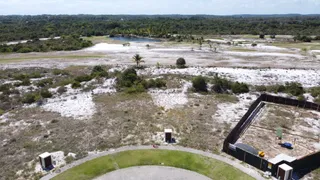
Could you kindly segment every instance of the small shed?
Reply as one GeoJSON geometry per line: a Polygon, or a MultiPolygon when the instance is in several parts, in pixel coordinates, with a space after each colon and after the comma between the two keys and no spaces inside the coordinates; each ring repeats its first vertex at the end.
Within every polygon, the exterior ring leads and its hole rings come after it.
{"type": "Polygon", "coordinates": [[[39,157],[40,163],[43,169],[49,169],[53,167],[52,158],[51,154],[47,152],[44,153],[39,155],[39,157]]]}
{"type": "Polygon", "coordinates": [[[293,168],[289,166],[286,164],[281,164],[278,168],[277,177],[278,179],[283,180],[291,180],[292,178],[292,176],[293,168]]]}
{"type": "Polygon", "coordinates": [[[165,136],[165,142],[170,143],[172,140],[172,129],[166,129],[164,130],[165,136]]]}

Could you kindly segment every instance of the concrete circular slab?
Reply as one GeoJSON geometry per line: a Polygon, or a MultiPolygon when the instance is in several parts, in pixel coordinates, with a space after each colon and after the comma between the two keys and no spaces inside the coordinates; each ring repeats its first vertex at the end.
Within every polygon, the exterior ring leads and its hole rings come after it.
{"type": "Polygon", "coordinates": [[[97,178],[94,179],[96,180],[210,180],[210,178],[195,172],[178,168],[163,166],[135,166],[137,167],[132,167],[118,170],[108,173],[97,178]]]}

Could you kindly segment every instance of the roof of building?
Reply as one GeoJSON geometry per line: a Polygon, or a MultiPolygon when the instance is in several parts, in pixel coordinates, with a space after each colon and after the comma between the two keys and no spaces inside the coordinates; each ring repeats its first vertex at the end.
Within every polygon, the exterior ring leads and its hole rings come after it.
{"type": "Polygon", "coordinates": [[[282,164],[278,167],[286,171],[289,171],[293,169],[293,168],[289,166],[286,164],[282,164]]]}
{"type": "Polygon", "coordinates": [[[167,133],[172,133],[172,129],[165,129],[164,132],[167,133]]]}
{"type": "Polygon", "coordinates": [[[270,163],[275,164],[276,164],[282,161],[285,161],[290,163],[296,160],[296,158],[294,157],[289,156],[289,155],[284,154],[280,154],[278,155],[274,158],[268,160],[270,163]]]}
{"type": "Polygon", "coordinates": [[[44,153],[39,155],[40,158],[45,158],[51,156],[51,154],[47,152],[44,153]]]}

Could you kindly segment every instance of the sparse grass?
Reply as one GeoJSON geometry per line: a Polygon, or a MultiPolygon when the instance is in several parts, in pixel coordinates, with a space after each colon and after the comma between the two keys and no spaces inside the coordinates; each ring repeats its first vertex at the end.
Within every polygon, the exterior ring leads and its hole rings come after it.
{"type": "Polygon", "coordinates": [[[237,169],[229,165],[219,161],[199,155],[194,154],[186,152],[175,151],[165,150],[137,150],[133,151],[128,151],[122,152],[112,155],[105,156],[87,162],[73,168],[53,178],[53,180],[57,179],[62,180],[66,179],[71,180],[75,179],[80,180],[92,179],[93,178],[111,171],[116,170],[112,163],[117,163],[120,168],[125,168],[134,166],[153,165],[161,165],[162,162],[166,166],[176,167],[189,170],[194,171],[209,177],[209,178],[214,179],[224,180],[231,179],[253,179],[253,178],[237,169]]]}
{"type": "Polygon", "coordinates": [[[235,95],[229,94],[220,94],[216,93],[215,95],[214,93],[214,98],[224,102],[228,102],[235,103],[239,101],[237,97],[235,95]]]}
{"type": "Polygon", "coordinates": [[[90,37],[82,37],[82,39],[91,41],[93,44],[104,43],[122,44],[124,43],[123,41],[119,41],[108,38],[110,37],[104,36],[92,36],[90,37]]]}
{"type": "Polygon", "coordinates": [[[25,56],[23,57],[4,58],[0,58],[0,64],[3,63],[7,63],[17,61],[17,62],[22,61],[27,61],[43,59],[81,59],[98,58],[102,58],[106,56],[104,55],[73,55],[57,56],[53,55],[51,56],[37,56],[31,57],[33,56],[27,57],[25,56]]]}
{"type": "Polygon", "coordinates": [[[233,47],[229,50],[237,52],[256,52],[256,50],[254,49],[249,49],[238,47],[233,47]]]}
{"type": "Polygon", "coordinates": [[[270,44],[270,45],[279,47],[288,48],[307,49],[305,50],[320,50],[320,43],[316,43],[310,42],[312,43],[302,43],[296,42],[298,43],[291,42],[285,43],[287,42],[278,42],[274,43],[270,44]]]}

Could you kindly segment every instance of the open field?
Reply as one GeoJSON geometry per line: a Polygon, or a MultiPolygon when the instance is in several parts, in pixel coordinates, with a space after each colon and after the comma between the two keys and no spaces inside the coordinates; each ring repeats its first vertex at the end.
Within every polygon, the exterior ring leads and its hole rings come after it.
{"type": "Polygon", "coordinates": [[[73,168],[57,176],[52,179],[66,179],[70,180],[75,179],[80,180],[91,179],[100,175],[102,175],[108,172],[116,170],[113,164],[117,164],[120,169],[129,167],[133,166],[154,165],[159,165],[170,166],[189,170],[197,172],[206,176],[212,179],[254,179],[249,176],[236,169],[231,166],[213,159],[208,158],[203,156],[190,153],[177,151],[159,150],[137,150],[135,151],[128,151],[122,152],[112,155],[106,156],[92,160],[80,165],[73,168]]]}
{"type": "Polygon", "coordinates": [[[307,110],[299,108],[282,105],[266,104],[266,106],[262,109],[260,114],[256,117],[253,123],[239,140],[239,142],[245,143],[250,145],[257,149],[257,150],[265,152],[267,159],[272,158],[279,154],[283,153],[294,157],[299,158],[320,150],[320,127],[319,120],[320,116],[319,112],[307,110]],[[278,143],[290,142],[293,145],[293,149],[287,149],[282,147],[278,143]],[[277,139],[276,133],[278,128],[282,128],[283,137],[281,141],[277,139]]]}
{"type": "MultiPolygon", "coordinates": [[[[319,58],[310,55],[319,46],[315,43],[308,45],[306,52],[302,52],[300,46],[297,50],[284,46],[282,42],[268,43],[269,39],[257,39],[252,36],[245,37],[225,36],[207,36],[214,40],[211,48],[205,40],[201,46],[196,42],[171,42],[143,43],[131,42],[129,46],[122,46],[123,42],[116,42],[105,37],[91,37],[87,39],[94,41],[94,46],[77,51],[17,54],[0,54],[0,99],[0,143],[1,165],[0,174],[9,179],[30,179],[39,175],[42,171],[37,156],[45,151],[53,153],[56,169],[91,153],[128,145],[141,145],[164,144],[164,129],[170,128],[178,145],[219,153],[225,137],[246,112],[249,106],[261,93],[256,91],[256,85],[274,86],[288,82],[299,82],[307,91],[300,95],[310,101],[314,101],[316,97],[311,97],[308,88],[320,86],[320,73],[319,58]],[[166,86],[149,88],[135,94],[119,88],[118,82],[125,70],[135,64],[131,58],[136,52],[140,54],[145,62],[136,71],[138,76],[144,80],[162,79],[166,86]],[[230,89],[223,94],[212,92],[213,82],[216,75],[229,81],[247,83],[250,93],[234,94],[230,89]],[[203,93],[194,92],[191,80],[198,75],[204,76],[208,82],[207,92],[203,93]],[[101,65],[107,75],[92,77],[93,68],[97,65],[101,65]],[[188,67],[180,69],[175,64],[178,57],[185,57],[188,67]],[[28,104],[27,99],[28,93],[34,93],[34,101],[28,104]],[[44,97],[49,91],[52,96],[44,97]],[[251,46],[255,41],[258,46],[251,46]],[[213,47],[218,49],[214,52],[213,47]]],[[[279,125],[284,127],[284,141],[292,141],[296,139],[293,150],[286,153],[299,157],[315,151],[319,130],[319,114],[286,107],[280,107],[268,104],[256,122],[248,130],[242,140],[265,152],[269,158],[283,151],[274,139],[275,130],[279,125]],[[272,145],[266,148],[267,143],[272,145]]],[[[113,157],[122,168],[134,165],[116,156],[109,156],[94,163],[114,162],[113,157]]],[[[104,164],[104,170],[88,171],[89,177],[115,169],[111,164],[104,164]]],[[[160,159],[150,160],[153,155],[165,156],[169,153],[153,152],[146,152],[146,161],[157,164],[160,159]]],[[[197,156],[209,166],[198,166],[204,168],[203,175],[214,176],[206,168],[214,168],[212,161],[197,156]]],[[[172,155],[167,163],[175,167],[179,159],[172,155]]],[[[137,165],[146,163],[140,155],[136,153],[138,160],[130,162],[137,165]]],[[[195,164],[183,159],[189,166],[184,168],[198,168],[195,164]]],[[[282,93],[278,95],[298,97],[282,93]]],[[[235,174],[229,173],[231,180],[235,174]]],[[[226,167],[222,172],[228,174],[226,167]]],[[[136,155],[128,153],[122,156],[136,155]]],[[[74,170],[70,175],[78,171],[74,170]]]]}

